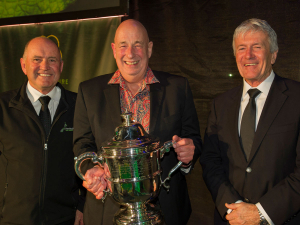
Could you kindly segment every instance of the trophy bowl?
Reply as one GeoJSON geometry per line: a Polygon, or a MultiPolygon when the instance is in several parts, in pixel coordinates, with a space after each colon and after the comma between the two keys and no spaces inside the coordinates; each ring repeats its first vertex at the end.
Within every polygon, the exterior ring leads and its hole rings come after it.
{"type": "Polygon", "coordinates": [[[159,195],[160,186],[164,186],[167,190],[171,187],[168,184],[172,174],[181,166],[182,162],[179,161],[170,171],[167,178],[163,181],[161,179],[162,168],[161,167],[161,159],[165,153],[170,151],[170,147],[173,146],[172,141],[168,141],[160,148],[160,142],[158,138],[150,135],[145,131],[142,125],[131,120],[131,113],[127,112],[121,115],[124,123],[115,129],[115,136],[110,140],[102,144],[101,152],[98,155],[93,152],[84,153],[75,158],[75,170],[78,176],[83,180],[85,180],[80,168],[83,161],[88,159],[104,168],[108,187],[102,200],[104,201],[107,194],[111,195],[116,202],[123,206],[114,216],[113,223],[120,225],[134,224],[141,225],[159,224],[163,223],[163,217],[160,211],[148,203],[159,195]]]}

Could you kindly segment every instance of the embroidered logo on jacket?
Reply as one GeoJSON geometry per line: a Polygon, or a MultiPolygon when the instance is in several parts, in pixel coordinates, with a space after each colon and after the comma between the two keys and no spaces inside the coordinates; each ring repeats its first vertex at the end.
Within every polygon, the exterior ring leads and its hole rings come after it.
{"type": "Polygon", "coordinates": [[[72,131],[75,129],[73,128],[68,128],[66,122],[65,122],[64,127],[59,131],[61,132],[68,131],[72,131]]]}

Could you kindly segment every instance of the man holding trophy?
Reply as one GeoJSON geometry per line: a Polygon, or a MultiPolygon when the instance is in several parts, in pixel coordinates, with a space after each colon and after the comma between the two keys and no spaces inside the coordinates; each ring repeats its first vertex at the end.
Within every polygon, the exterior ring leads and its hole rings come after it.
{"type": "MultiPolygon", "coordinates": [[[[190,172],[201,151],[201,140],[197,115],[194,104],[192,94],[187,79],[182,77],[169,74],[164,72],[152,71],[147,65],[152,53],[153,43],[149,41],[147,31],[140,22],[130,19],[121,23],[116,32],[114,41],[111,45],[118,68],[115,73],[97,77],[80,84],[75,111],[74,126],[74,152],[76,157],[85,152],[100,152],[103,142],[112,138],[116,127],[122,123],[120,115],[131,111],[134,121],[142,125],[146,132],[159,138],[162,143],[173,139],[173,146],[175,151],[171,150],[161,161],[162,173],[160,178],[165,179],[171,169],[179,161],[183,162],[180,169],[173,173],[170,183],[170,191],[161,188],[158,197],[151,203],[162,212],[165,224],[182,225],[187,223],[191,213],[191,207],[186,182],[184,175],[190,172]]],[[[100,200],[104,194],[103,190],[108,188],[107,182],[103,168],[96,164],[86,171],[83,184],[88,190],[84,212],[84,221],[86,225],[105,225],[112,224],[114,214],[121,207],[111,198],[107,198],[104,203],[100,200]]]]}

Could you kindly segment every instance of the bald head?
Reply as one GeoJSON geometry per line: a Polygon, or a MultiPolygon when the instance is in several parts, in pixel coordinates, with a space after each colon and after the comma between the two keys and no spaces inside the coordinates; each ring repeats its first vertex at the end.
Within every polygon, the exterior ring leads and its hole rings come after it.
{"type": "Polygon", "coordinates": [[[147,40],[149,43],[149,39],[147,31],[143,25],[138,21],[133,19],[130,19],[126,20],[120,24],[116,31],[114,40],[116,44],[116,37],[118,37],[121,33],[125,32],[129,33],[128,32],[132,31],[137,32],[144,36],[147,40]]]}
{"type": "Polygon", "coordinates": [[[151,57],[153,44],[152,42],[149,42],[148,34],[144,26],[139,22],[135,20],[131,19],[125,21],[120,24],[116,32],[115,36],[114,43],[111,44],[118,68],[122,75],[125,80],[130,83],[137,83],[141,81],[144,77],[147,71],[149,58],[151,57]]]}

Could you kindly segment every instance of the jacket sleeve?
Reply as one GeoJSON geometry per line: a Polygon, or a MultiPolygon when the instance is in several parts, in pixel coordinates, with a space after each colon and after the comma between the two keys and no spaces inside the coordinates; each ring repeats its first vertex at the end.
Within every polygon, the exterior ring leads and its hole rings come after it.
{"type": "MultiPolygon", "coordinates": [[[[291,173],[277,184],[258,200],[268,215],[275,224],[284,224],[295,218],[297,214],[297,220],[299,223],[300,201],[300,137],[299,126],[297,130],[298,132],[298,137],[295,150],[296,152],[295,162],[295,167],[293,172],[291,173]]],[[[288,149],[285,150],[288,151],[288,149]]]]}
{"type": "MultiPolygon", "coordinates": [[[[74,146],[73,148],[74,154],[77,158],[80,154],[87,152],[97,152],[97,147],[95,141],[94,135],[93,135],[89,120],[83,92],[82,90],[82,86],[80,83],[79,87],[78,92],[75,109],[74,120],[74,126],[73,137],[74,146]]],[[[83,172],[84,171],[94,166],[94,165],[91,161],[90,163],[85,163],[83,172]]]]}
{"type": "Polygon", "coordinates": [[[217,114],[215,106],[215,100],[213,100],[204,139],[204,145],[202,154],[200,158],[200,164],[202,165],[203,173],[203,177],[206,184],[208,188],[212,195],[213,200],[222,218],[226,217],[227,209],[224,203],[233,203],[237,201],[243,199],[233,187],[228,178],[228,167],[227,163],[222,154],[227,154],[224,152],[222,152],[222,146],[225,144],[219,141],[218,134],[218,129],[219,131],[217,114]]]}
{"type": "Polygon", "coordinates": [[[201,154],[202,148],[202,142],[200,134],[200,130],[198,118],[193,99],[192,91],[191,90],[188,82],[186,78],[185,80],[185,102],[183,114],[182,119],[182,132],[181,137],[190,138],[192,139],[195,146],[195,149],[192,163],[191,168],[189,171],[192,171],[192,167],[193,168],[195,163],[201,154]]]}

